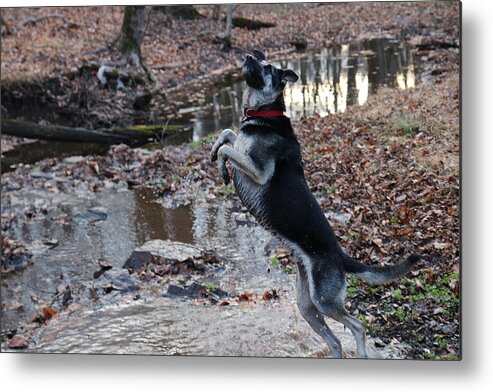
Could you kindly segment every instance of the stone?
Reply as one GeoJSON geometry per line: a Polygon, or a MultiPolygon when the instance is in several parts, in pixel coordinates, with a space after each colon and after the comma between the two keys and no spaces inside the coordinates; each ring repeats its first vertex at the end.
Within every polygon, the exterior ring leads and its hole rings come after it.
{"type": "Polygon", "coordinates": [[[21,335],[15,335],[10,339],[8,343],[8,347],[11,349],[24,349],[28,347],[28,339],[25,337],[21,335]]]}

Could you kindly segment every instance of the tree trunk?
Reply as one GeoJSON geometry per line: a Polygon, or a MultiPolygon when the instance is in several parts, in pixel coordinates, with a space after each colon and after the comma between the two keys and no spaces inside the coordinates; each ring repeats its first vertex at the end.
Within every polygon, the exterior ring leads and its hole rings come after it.
{"type": "Polygon", "coordinates": [[[140,48],[144,35],[144,31],[145,23],[144,25],[145,7],[143,6],[126,6],[120,34],[116,41],[116,47],[123,55],[130,59],[132,57],[136,55],[140,63],[142,57],[140,48]]]}
{"type": "Polygon", "coordinates": [[[232,4],[228,4],[227,12],[226,25],[226,29],[223,40],[224,42],[224,49],[229,50],[232,46],[231,39],[233,23],[232,24],[233,16],[233,9],[234,5],[232,4]]]}
{"type": "Polygon", "coordinates": [[[212,16],[215,21],[216,19],[216,21],[220,19],[221,9],[221,5],[219,4],[217,4],[213,6],[213,16],[212,16]]]}
{"type": "Polygon", "coordinates": [[[10,35],[11,34],[15,31],[7,22],[4,18],[0,10],[0,14],[1,26],[2,24],[5,28],[5,31],[6,35],[10,35]]]}
{"type": "Polygon", "coordinates": [[[143,59],[141,52],[141,44],[143,40],[145,31],[145,6],[126,6],[125,9],[124,18],[120,34],[114,43],[118,49],[124,56],[127,62],[129,62],[139,66],[144,70],[149,81],[157,84],[157,80],[151,69],[149,68],[143,59]]]}

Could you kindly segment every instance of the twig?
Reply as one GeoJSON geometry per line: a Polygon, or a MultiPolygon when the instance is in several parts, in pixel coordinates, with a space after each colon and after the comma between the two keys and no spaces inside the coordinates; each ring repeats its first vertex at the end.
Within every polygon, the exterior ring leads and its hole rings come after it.
{"type": "Polygon", "coordinates": [[[191,61],[181,61],[179,62],[169,63],[165,63],[157,64],[151,67],[154,70],[170,69],[179,68],[190,65],[193,62],[191,61]]]}
{"type": "Polygon", "coordinates": [[[73,27],[79,27],[79,25],[66,19],[63,15],[56,13],[51,13],[53,14],[49,14],[36,17],[29,17],[25,19],[18,23],[19,28],[29,24],[33,24],[33,25],[41,21],[46,19],[53,18],[61,19],[65,22],[64,23],[68,24],[73,27]]]}
{"type": "Polygon", "coordinates": [[[158,139],[159,143],[164,147],[164,134],[168,126],[169,120],[168,118],[167,121],[161,133],[161,135],[158,139]]]}

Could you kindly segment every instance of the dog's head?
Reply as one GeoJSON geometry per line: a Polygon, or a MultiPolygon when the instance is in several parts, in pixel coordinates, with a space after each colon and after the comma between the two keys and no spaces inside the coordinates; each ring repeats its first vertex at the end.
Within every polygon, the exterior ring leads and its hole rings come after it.
{"type": "Polygon", "coordinates": [[[283,101],[282,96],[284,88],[287,82],[295,83],[298,79],[298,75],[292,70],[283,70],[275,67],[267,62],[265,55],[258,50],[254,50],[252,54],[247,54],[243,64],[242,71],[244,77],[247,85],[245,96],[245,105],[250,108],[257,109],[262,106],[269,105],[279,100],[283,101]]]}

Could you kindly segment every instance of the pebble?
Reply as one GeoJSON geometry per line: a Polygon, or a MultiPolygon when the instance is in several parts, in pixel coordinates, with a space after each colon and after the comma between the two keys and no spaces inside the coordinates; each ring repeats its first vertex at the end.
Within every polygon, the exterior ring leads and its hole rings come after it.
{"type": "Polygon", "coordinates": [[[86,159],[82,156],[73,156],[63,159],[64,164],[65,163],[74,164],[79,163],[85,160],[86,159]]]}

